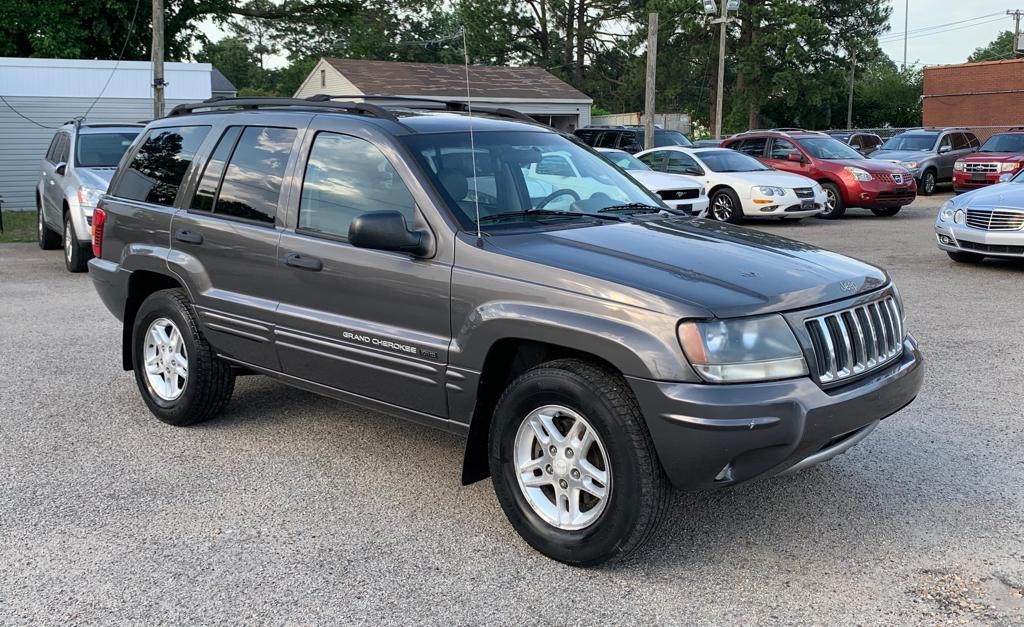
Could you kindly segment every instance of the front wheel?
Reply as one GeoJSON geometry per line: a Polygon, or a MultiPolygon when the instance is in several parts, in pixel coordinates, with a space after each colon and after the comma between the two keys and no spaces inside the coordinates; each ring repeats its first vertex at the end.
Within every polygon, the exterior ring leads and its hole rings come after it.
{"type": "Polygon", "coordinates": [[[37,198],[37,239],[39,247],[44,250],[51,250],[59,248],[61,243],[60,234],[55,232],[47,225],[45,221],[41,203],[37,198]]]}
{"type": "Polygon", "coordinates": [[[885,207],[883,208],[872,208],[871,210],[874,215],[882,217],[888,217],[895,216],[903,207],[885,207]]]}
{"type": "Polygon", "coordinates": [[[730,189],[722,189],[714,194],[710,200],[710,217],[718,221],[738,224],[743,221],[743,210],[739,199],[736,193],[730,189]]]}
{"type": "Polygon", "coordinates": [[[489,460],[495,493],[509,521],[525,541],[546,556],[571,565],[592,566],[627,555],[642,545],[653,533],[663,517],[672,490],[658,460],[645,422],[625,381],[619,375],[597,365],[577,359],[562,359],[537,366],[514,380],[505,391],[496,408],[489,433],[489,460]]]}
{"type": "Polygon", "coordinates": [[[928,168],[922,176],[919,187],[920,195],[927,196],[934,194],[936,188],[937,182],[936,174],[934,170],[928,168]]]}
{"type": "Polygon", "coordinates": [[[151,294],[142,304],[136,315],[132,332],[132,350],[135,379],[145,402],[153,414],[161,421],[176,426],[186,426],[213,418],[223,410],[232,395],[234,383],[234,373],[228,364],[216,356],[199,329],[194,312],[185,292],[180,289],[168,289],[151,294]]]}
{"type": "Polygon", "coordinates": [[[64,217],[64,232],[63,236],[64,258],[66,269],[70,272],[75,273],[84,272],[87,268],[87,263],[91,255],[91,250],[84,247],[79,243],[69,212],[64,217]]]}
{"type": "Polygon", "coordinates": [[[836,184],[830,183],[821,183],[826,196],[826,201],[822,211],[815,216],[824,219],[836,219],[840,218],[845,214],[846,208],[840,189],[836,184]]]}

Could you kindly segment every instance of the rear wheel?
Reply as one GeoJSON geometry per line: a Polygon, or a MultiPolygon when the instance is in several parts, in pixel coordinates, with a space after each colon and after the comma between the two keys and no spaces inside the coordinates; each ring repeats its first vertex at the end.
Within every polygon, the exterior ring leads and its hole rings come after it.
{"type": "Polygon", "coordinates": [[[144,301],[136,315],[132,333],[132,353],[135,378],[144,400],[153,414],[163,422],[177,426],[186,426],[213,418],[223,410],[232,395],[234,383],[234,373],[228,364],[216,356],[197,325],[195,315],[185,292],[179,288],[155,292],[144,301]]]}
{"type": "Polygon", "coordinates": [[[69,272],[76,273],[86,271],[88,259],[91,257],[91,251],[82,246],[79,242],[69,213],[66,213],[64,220],[64,232],[63,237],[64,259],[66,268],[69,272]]]}
{"type": "Polygon", "coordinates": [[[625,381],[616,373],[583,360],[564,359],[543,364],[528,371],[509,384],[495,410],[489,436],[489,460],[495,493],[512,526],[532,547],[551,558],[573,565],[591,566],[627,555],[642,545],[661,523],[672,490],[659,463],[645,422],[625,381]]]}
{"type": "Polygon", "coordinates": [[[709,216],[718,221],[738,224],[743,221],[743,211],[738,197],[734,191],[730,189],[723,189],[716,192],[711,198],[709,216]]]}
{"type": "Polygon", "coordinates": [[[927,169],[922,176],[919,190],[921,195],[928,196],[934,194],[937,182],[936,173],[934,169],[927,169]]]}
{"type": "Polygon", "coordinates": [[[815,216],[824,219],[836,219],[840,218],[845,214],[846,208],[842,196],[841,191],[837,185],[831,182],[821,183],[826,196],[826,200],[822,211],[815,216]]]}
{"type": "Polygon", "coordinates": [[[946,251],[949,258],[958,263],[975,264],[982,262],[985,259],[983,255],[973,253],[950,251],[946,251]]]}
{"type": "Polygon", "coordinates": [[[48,225],[46,225],[41,204],[37,198],[37,240],[40,248],[46,250],[51,250],[59,248],[61,243],[61,238],[59,234],[52,231],[48,225]]]}
{"type": "Polygon", "coordinates": [[[896,215],[900,211],[902,207],[885,207],[883,208],[872,208],[871,210],[874,215],[882,217],[890,217],[896,215]]]}

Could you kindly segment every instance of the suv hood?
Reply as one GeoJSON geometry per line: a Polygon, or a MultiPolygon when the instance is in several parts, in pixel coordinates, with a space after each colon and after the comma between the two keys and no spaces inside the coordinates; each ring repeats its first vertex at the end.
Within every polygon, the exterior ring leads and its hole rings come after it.
{"type": "Polygon", "coordinates": [[[629,170],[628,174],[649,189],[665,190],[672,189],[699,189],[701,185],[693,179],[683,175],[658,172],[646,170],[629,170]]]}
{"type": "Polygon", "coordinates": [[[871,159],[891,161],[920,161],[935,156],[933,151],[890,150],[878,150],[871,154],[871,159]]]}
{"type": "Polygon", "coordinates": [[[968,156],[962,157],[958,160],[965,162],[996,162],[1017,161],[1024,162],[1024,153],[1018,152],[975,152],[968,156]]]}
{"type": "MultiPolygon", "coordinates": [[[[889,282],[886,273],[875,266],[806,244],[750,229],[704,220],[681,218],[658,218],[649,220],[487,238],[487,244],[510,256],[644,291],[662,299],[673,300],[704,309],[721,318],[794,310],[835,301],[878,288],[889,282]]],[[[605,290],[608,298],[617,300],[615,290],[605,290]]]]}
{"type": "Polygon", "coordinates": [[[74,169],[80,183],[84,186],[106,191],[112,178],[116,171],[116,167],[88,168],[79,167],[74,169]]]}

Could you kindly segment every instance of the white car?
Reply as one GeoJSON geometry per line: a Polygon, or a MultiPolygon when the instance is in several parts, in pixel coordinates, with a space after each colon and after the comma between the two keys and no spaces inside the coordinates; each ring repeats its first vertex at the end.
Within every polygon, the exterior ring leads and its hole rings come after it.
{"type": "Polygon", "coordinates": [[[623,150],[604,148],[595,148],[609,160],[622,169],[649,190],[657,195],[670,207],[700,217],[705,217],[709,207],[709,200],[702,185],[685,176],[654,171],[647,165],[623,150]]]}
{"type": "Polygon", "coordinates": [[[816,181],[800,175],[782,172],[769,167],[750,156],[726,148],[688,148],[673,146],[646,150],[634,156],[656,171],[686,176],[706,186],[711,204],[708,217],[721,221],[740,223],[744,218],[767,217],[786,219],[799,219],[817,214],[825,208],[826,198],[824,190],[816,181]]]}

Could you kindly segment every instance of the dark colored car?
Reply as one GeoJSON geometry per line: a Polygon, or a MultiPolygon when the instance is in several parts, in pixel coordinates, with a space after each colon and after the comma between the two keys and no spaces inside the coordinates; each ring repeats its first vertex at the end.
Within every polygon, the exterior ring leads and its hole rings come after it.
{"type": "Polygon", "coordinates": [[[852,147],[859,153],[867,157],[877,150],[882,145],[883,141],[877,134],[858,131],[828,131],[828,135],[852,147]]]}
{"type": "MultiPolygon", "coordinates": [[[[591,147],[617,149],[622,150],[631,154],[644,150],[644,128],[640,126],[592,126],[575,130],[574,134],[591,147]]],[[[680,131],[665,129],[655,129],[654,136],[654,146],[659,147],[675,145],[686,146],[692,145],[688,138],[680,131]]]]}
{"type": "Polygon", "coordinates": [[[864,157],[849,146],[823,133],[799,130],[753,131],[729,138],[721,145],[756,157],[766,164],[777,169],[802,175],[818,181],[826,192],[826,207],[817,217],[833,219],[842,217],[848,207],[860,207],[869,209],[877,216],[892,216],[916,198],[917,187],[913,177],[907,169],[901,166],[864,157]]]}
{"type": "Polygon", "coordinates": [[[1000,182],[1000,177],[1005,174],[1014,175],[1024,169],[1024,128],[1014,128],[1007,132],[995,134],[985,141],[977,152],[960,158],[955,162],[953,175],[954,189],[955,193],[961,193],[1000,182]]]}
{"type": "Polygon", "coordinates": [[[665,513],[672,486],[691,490],[730,486],[756,477],[800,470],[843,453],[916,397],[924,371],[916,340],[905,330],[903,302],[888,275],[874,266],[769,234],[678,215],[599,154],[540,125],[500,119],[474,108],[476,118],[442,110],[459,104],[411,101],[396,109],[321,99],[312,102],[293,99],[230,99],[178,107],[166,118],[154,121],[128,152],[95,214],[90,275],[103,302],[123,324],[121,359],[152,413],[171,425],[188,425],[217,416],[230,401],[236,376],[255,374],[467,437],[462,482],[491,478],[499,501],[514,528],[533,548],[566,563],[590,565],[630,553],[650,537],[665,513]],[[549,153],[565,158],[576,173],[553,191],[532,173],[549,153]]]}
{"type": "Polygon", "coordinates": [[[697,148],[703,148],[720,147],[724,140],[720,139],[700,139],[692,142],[692,147],[697,148]]]}
{"type": "Polygon", "coordinates": [[[919,190],[922,195],[934,194],[937,183],[953,180],[954,165],[957,160],[977,151],[980,143],[975,135],[967,129],[949,127],[951,128],[926,128],[910,130],[888,139],[879,150],[872,154],[872,158],[892,162],[907,168],[917,180],[919,190]]]}

